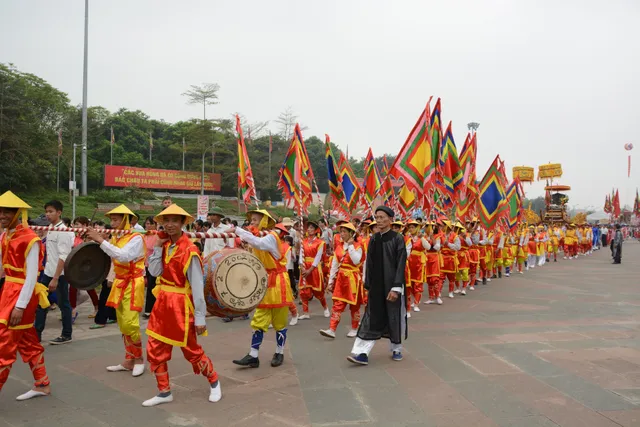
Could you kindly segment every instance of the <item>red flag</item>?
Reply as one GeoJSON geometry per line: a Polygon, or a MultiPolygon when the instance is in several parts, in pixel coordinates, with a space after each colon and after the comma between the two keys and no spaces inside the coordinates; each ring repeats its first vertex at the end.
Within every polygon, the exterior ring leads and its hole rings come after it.
{"type": "Polygon", "coordinates": [[[62,150],[63,146],[62,141],[62,130],[60,129],[58,133],[58,156],[61,156],[62,154],[62,150]]]}
{"type": "Polygon", "coordinates": [[[250,163],[241,126],[239,116],[236,114],[236,128],[238,135],[238,188],[242,199],[245,205],[250,205],[252,198],[256,198],[256,192],[254,180],[250,163]]]}
{"type": "Polygon", "coordinates": [[[620,216],[621,212],[620,201],[619,196],[619,192],[620,191],[616,190],[613,202],[613,216],[616,218],[620,216]]]}

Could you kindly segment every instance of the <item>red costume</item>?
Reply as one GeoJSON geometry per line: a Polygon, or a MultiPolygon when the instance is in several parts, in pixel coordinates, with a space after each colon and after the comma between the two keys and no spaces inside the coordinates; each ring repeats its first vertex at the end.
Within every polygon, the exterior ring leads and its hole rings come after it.
{"type": "Polygon", "coordinates": [[[432,236],[430,240],[431,249],[427,251],[426,258],[426,280],[428,285],[429,299],[433,301],[440,297],[441,288],[442,288],[441,274],[442,256],[437,245],[438,240],[441,246],[444,240],[444,236],[441,232],[432,236]]]}
{"type": "Polygon", "coordinates": [[[212,385],[219,379],[210,359],[206,356],[201,346],[197,343],[196,332],[194,324],[194,309],[191,288],[186,274],[192,262],[196,262],[202,270],[202,262],[197,248],[190,240],[185,233],[176,241],[175,247],[170,249],[171,241],[165,242],[162,248],[162,275],[158,277],[157,284],[153,291],[157,299],[146,330],[149,337],[147,344],[147,358],[150,364],[150,370],[154,372],[160,393],[170,392],[170,384],[167,363],[171,358],[173,346],[180,347],[184,356],[192,365],[195,374],[203,374],[212,385]]]}
{"type": "Polygon", "coordinates": [[[421,237],[410,237],[411,245],[411,251],[407,260],[407,264],[409,271],[409,279],[410,287],[407,285],[407,307],[410,307],[412,295],[416,305],[420,303],[423,291],[423,285],[426,281],[426,270],[427,248],[423,246],[421,237]]]}
{"type": "Polygon", "coordinates": [[[449,291],[451,294],[454,290],[454,286],[456,279],[456,274],[458,271],[458,260],[456,251],[448,247],[447,244],[454,244],[458,236],[454,231],[451,231],[448,238],[444,242],[441,252],[442,255],[441,278],[443,284],[445,279],[448,279],[449,285],[449,291]]]}
{"type": "Polygon", "coordinates": [[[2,262],[5,278],[5,282],[0,291],[0,392],[8,379],[10,371],[18,353],[24,362],[29,364],[35,381],[35,387],[47,387],[49,382],[43,358],[44,349],[40,343],[34,327],[35,315],[39,302],[43,307],[48,306],[46,289],[38,283],[28,304],[24,309],[22,318],[18,325],[9,326],[11,313],[16,306],[24,283],[27,276],[27,255],[35,244],[39,251],[38,266],[42,265],[44,250],[40,240],[33,230],[18,224],[14,232],[5,232],[2,236],[2,262]]]}
{"type": "Polygon", "coordinates": [[[361,269],[364,259],[364,251],[360,242],[354,242],[352,247],[356,250],[360,249],[363,255],[358,263],[354,263],[350,256],[345,244],[341,242],[334,247],[334,255],[335,259],[338,264],[338,270],[334,282],[334,287],[332,299],[333,301],[330,324],[330,330],[335,331],[340,321],[342,314],[349,305],[351,316],[351,329],[357,329],[360,321],[360,308],[364,301],[364,289],[362,280],[361,269]]]}
{"type": "Polygon", "coordinates": [[[311,300],[312,296],[316,297],[324,309],[328,309],[324,293],[324,276],[322,270],[322,257],[320,257],[320,261],[314,268],[313,266],[315,259],[319,252],[324,253],[325,243],[323,240],[315,236],[303,240],[301,247],[301,258],[300,268],[305,270],[313,267],[312,271],[305,277],[301,274],[299,285],[300,295],[304,314],[308,313],[309,309],[308,302],[311,300]]]}

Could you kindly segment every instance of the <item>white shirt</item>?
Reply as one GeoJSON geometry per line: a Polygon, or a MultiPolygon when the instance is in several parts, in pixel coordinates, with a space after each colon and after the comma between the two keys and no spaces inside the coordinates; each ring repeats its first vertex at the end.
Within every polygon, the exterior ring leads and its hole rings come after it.
{"type": "Polygon", "coordinates": [[[235,229],[235,234],[248,244],[256,249],[266,251],[270,253],[274,258],[275,260],[279,260],[281,258],[281,254],[279,249],[278,244],[275,238],[272,234],[267,234],[266,236],[260,237],[255,236],[251,233],[239,227],[235,229]]]}
{"type": "Polygon", "coordinates": [[[119,248],[105,240],[100,245],[102,250],[113,259],[123,263],[134,261],[136,261],[142,258],[146,255],[146,249],[142,235],[135,235],[121,248],[119,248]]]}
{"type": "Polygon", "coordinates": [[[145,231],[144,227],[138,223],[136,223],[133,227],[134,230],[145,231]]]}
{"type": "MultiPolygon", "coordinates": [[[[55,274],[59,260],[65,261],[72,249],[75,237],[74,233],[70,232],[54,231],[48,231],[46,238],[46,262],[44,272],[45,275],[53,278],[55,274]]],[[[66,228],[63,221],[59,221],[54,227],[66,228]]],[[[60,275],[64,275],[64,271],[62,271],[60,275]]]]}
{"type": "MultiPolygon", "coordinates": [[[[191,287],[194,309],[194,322],[195,326],[206,326],[206,304],[204,296],[204,280],[203,271],[199,263],[191,262],[191,257],[186,275],[191,287]]],[[[149,265],[148,268],[151,275],[158,277],[162,275],[163,271],[162,247],[154,247],[154,252],[149,257],[148,261],[149,265]]],[[[175,252],[175,244],[171,244],[168,248],[169,253],[175,252]]]]}
{"type": "MultiPolygon", "coordinates": [[[[358,266],[361,262],[363,253],[362,248],[355,249],[353,245],[349,243],[346,248],[349,254],[349,256],[354,265],[358,266]]],[[[340,264],[340,262],[337,258],[337,256],[334,256],[332,262],[329,278],[329,283],[332,284],[335,280],[340,264]]]]}
{"type": "MultiPolygon", "coordinates": [[[[227,244],[225,239],[219,238],[206,238],[203,253],[203,258],[209,254],[216,251],[222,250],[227,244]]],[[[230,226],[221,223],[216,227],[212,224],[210,229],[207,231],[214,233],[223,233],[229,230],[230,226]]],[[[232,242],[232,239],[228,240],[232,242]]]]}
{"type": "MultiPolygon", "coordinates": [[[[312,268],[316,268],[320,263],[322,261],[325,245],[320,245],[317,253],[312,264],[312,268]]],[[[300,250],[299,263],[301,266],[304,265],[304,248],[302,244],[301,243],[300,250]]],[[[318,238],[316,236],[312,241],[318,238]]]]}
{"type": "MultiPolygon", "coordinates": [[[[23,285],[17,301],[15,307],[22,309],[26,308],[32,297],[38,276],[39,262],[39,245],[34,243],[27,254],[25,267],[26,271],[25,281],[23,285]]],[[[3,232],[0,236],[0,241],[5,236],[3,232]]],[[[0,248],[0,260],[2,257],[1,246],[0,248]]],[[[12,234],[16,229],[8,231],[12,234]]],[[[19,268],[22,266],[14,266],[19,268]]]]}

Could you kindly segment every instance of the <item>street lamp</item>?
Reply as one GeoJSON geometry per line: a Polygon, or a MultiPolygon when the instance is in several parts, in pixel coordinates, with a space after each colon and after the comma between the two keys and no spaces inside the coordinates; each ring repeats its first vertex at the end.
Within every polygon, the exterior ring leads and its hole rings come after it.
{"type": "Polygon", "coordinates": [[[468,130],[473,133],[476,133],[477,129],[479,128],[480,124],[476,122],[471,122],[467,124],[468,130]]]}

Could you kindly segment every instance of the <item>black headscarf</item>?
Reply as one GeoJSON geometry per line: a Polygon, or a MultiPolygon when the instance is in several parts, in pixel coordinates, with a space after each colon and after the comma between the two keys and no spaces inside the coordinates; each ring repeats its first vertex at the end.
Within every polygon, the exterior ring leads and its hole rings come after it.
{"type": "Polygon", "coordinates": [[[382,206],[378,206],[375,210],[375,213],[379,212],[377,211],[382,211],[386,214],[391,218],[393,219],[395,216],[394,211],[390,208],[386,206],[380,205],[382,206]]]}

